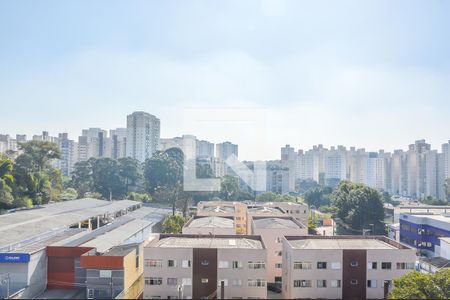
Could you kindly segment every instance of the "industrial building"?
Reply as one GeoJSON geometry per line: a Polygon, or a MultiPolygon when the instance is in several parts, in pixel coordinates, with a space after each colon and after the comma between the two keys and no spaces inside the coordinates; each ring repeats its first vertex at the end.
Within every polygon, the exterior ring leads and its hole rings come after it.
{"type": "MultiPolygon", "coordinates": [[[[86,276],[93,270],[121,270],[122,274],[128,274],[127,266],[133,255],[142,259],[140,248],[153,232],[159,232],[162,220],[169,211],[162,209],[143,207],[140,202],[126,200],[118,201],[108,201],[92,199],[80,199],[76,200],[49,204],[30,209],[18,211],[0,216],[0,276],[7,278],[0,286],[0,297],[33,298],[41,296],[48,291],[57,289],[74,290],[82,294],[82,298],[95,298],[95,288],[91,288],[86,276]],[[113,269],[109,263],[115,264],[113,269]]],[[[113,284],[115,297],[132,289],[128,282],[115,281],[113,284]]]]}
{"type": "Polygon", "coordinates": [[[286,236],[283,240],[283,275],[282,294],[284,299],[320,299],[384,299],[391,289],[393,280],[415,269],[415,251],[383,236],[286,236]]]}
{"type": "Polygon", "coordinates": [[[400,213],[400,242],[417,250],[418,254],[429,256],[439,256],[440,252],[441,242],[440,238],[450,237],[450,213],[400,213]]]}
{"type": "Polygon", "coordinates": [[[266,249],[263,242],[259,236],[233,235],[218,235],[214,236],[196,235],[161,235],[159,239],[155,239],[144,248],[144,275],[145,279],[144,298],[163,299],[220,299],[243,298],[267,298],[266,265],[266,249]]]}

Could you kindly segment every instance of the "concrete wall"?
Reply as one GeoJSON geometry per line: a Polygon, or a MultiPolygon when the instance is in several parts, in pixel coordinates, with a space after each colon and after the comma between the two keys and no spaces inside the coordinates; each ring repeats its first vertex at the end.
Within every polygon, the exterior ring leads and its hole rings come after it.
{"type": "MultiPolygon", "coordinates": [[[[397,263],[411,263],[415,264],[416,257],[415,255],[415,251],[411,249],[401,249],[391,250],[378,249],[374,250],[367,250],[367,262],[375,261],[378,265],[376,270],[367,269],[367,280],[377,280],[377,288],[367,288],[367,298],[372,299],[382,299],[384,296],[384,288],[383,284],[384,280],[392,280],[393,278],[397,278],[409,272],[414,271],[414,269],[406,270],[398,270],[396,266],[397,263]],[[391,262],[392,266],[391,270],[383,270],[381,267],[381,262],[391,262]]],[[[393,288],[391,286],[390,290],[393,288]]]]}
{"type": "MultiPolygon", "coordinates": [[[[160,296],[162,299],[170,297],[178,296],[177,286],[167,286],[167,278],[178,278],[178,284],[181,284],[183,278],[192,278],[192,266],[193,256],[192,249],[186,248],[174,248],[170,249],[164,248],[160,248],[144,247],[144,281],[146,277],[161,277],[163,281],[161,285],[144,285],[144,298],[147,299],[153,296],[160,296]],[[162,260],[162,268],[158,268],[148,267],[145,261],[151,259],[162,260]],[[177,268],[167,268],[167,259],[177,260],[177,268]],[[191,267],[187,268],[182,268],[182,260],[191,260],[191,267]]],[[[185,298],[192,297],[192,286],[183,286],[183,295],[185,298]]]]}
{"type": "Polygon", "coordinates": [[[266,269],[248,269],[248,261],[266,261],[266,249],[218,249],[218,261],[227,261],[229,264],[229,268],[218,268],[217,272],[218,284],[218,298],[220,298],[220,281],[226,279],[229,285],[224,287],[225,295],[225,299],[229,299],[233,297],[244,297],[242,298],[252,297],[267,298],[267,287],[248,287],[248,279],[266,279],[266,269]],[[232,261],[238,261],[242,262],[242,268],[238,269],[232,269],[232,261]],[[243,286],[239,287],[232,287],[232,280],[241,280],[243,286]]]}
{"type": "Polygon", "coordinates": [[[342,250],[322,250],[318,251],[304,250],[294,250],[284,247],[283,264],[283,298],[311,298],[342,299],[342,281],[340,288],[329,288],[331,280],[342,280],[342,250]],[[294,262],[312,262],[312,268],[306,270],[298,269],[294,269],[294,262]],[[311,280],[311,288],[306,288],[294,287],[294,280],[311,280]],[[317,280],[327,280],[328,285],[327,288],[317,288],[317,280]],[[325,270],[317,269],[317,262],[327,262],[327,269],[325,270]],[[341,269],[335,270],[331,270],[331,262],[339,262],[341,265],[341,269]]]}
{"type": "MultiPolygon", "coordinates": [[[[45,250],[41,250],[30,255],[30,261],[27,263],[0,263],[0,276],[9,274],[10,280],[10,295],[24,288],[25,288],[21,296],[23,298],[30,298],[35,297],[42,293],[46,289],[47,281],[47,259],[45,250]]],[[[6,286],[2,285],[0,288],[0,298],[6,298],[6,286]]]]}

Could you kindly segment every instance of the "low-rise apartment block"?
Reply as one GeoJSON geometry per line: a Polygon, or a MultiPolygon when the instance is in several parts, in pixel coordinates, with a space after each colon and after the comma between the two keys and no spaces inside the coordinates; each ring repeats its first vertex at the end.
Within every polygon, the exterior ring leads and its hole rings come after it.
{"type": "Polygon", "coordinates": [[[335,236],[331,237],[319,236],[286,236],[283,240],[283,277],[282,292],[283,298],[314,299],[383,299],[391,289],[393,280],[415,269],[415,251],[385,237],[371,236],[335,236]]]}
{"type": "Polygon", "coordinates": [[[301,236],[308,235],[308,229],[296,219],[288,216],[269,217],[256,216],[252,218],[252,234],[256,235],[260,235],[267,249],[267,263],[266,267],[267,271],[267,280],[269,283],[282,282],[282,240],[285,235],[292,236],[290,235],[301,236]]]}
{"type": "Polygon", "coordinates": [[[166,235],[162,234],[159,238],[154,240],[144,248],[144,278],[145,282],[144,293],[144,298],[163,299],[187,299],[216,298],[220,299],[245,298],[267,298],[266,268],[266,249],[262,240],[257,236],[235,235],[212,236],[192,235],[166,235]]]}
{"type": "Polygon", "coordinates": [[[234,218],[236,233],[241,234],[247,234],[247,211],[246,204],[239,202],[215,201],[204,201],[197,203],[197,216],[209,216],[230,217],[234,218]]]}

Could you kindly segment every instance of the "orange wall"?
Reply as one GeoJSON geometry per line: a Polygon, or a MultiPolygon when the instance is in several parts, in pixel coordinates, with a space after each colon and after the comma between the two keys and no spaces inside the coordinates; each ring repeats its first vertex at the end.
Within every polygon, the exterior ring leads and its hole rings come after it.
{"type": "Polygon", "coordinates": [[[123,257],[119,256],[81,256],[80,261],[80,265],[82,268],[99,269],[109,269],[107,270],[116,269],[122,269],[124,268],[123,257]]]}

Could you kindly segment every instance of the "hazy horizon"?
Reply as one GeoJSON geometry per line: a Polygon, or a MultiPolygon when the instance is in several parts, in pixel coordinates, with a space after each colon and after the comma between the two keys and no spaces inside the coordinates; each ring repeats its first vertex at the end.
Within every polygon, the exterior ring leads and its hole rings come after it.
{"type": "Polygon", "coordinates": [[[308,149],[317,144],[363,148],[368,151],[404,149],[416,140],[425,139],[435,150],[450,139],[450,17],[450,1],[311,1],[230,1],[224,2],[178,1],[151,2],[143,1],[38,1],[0,1],[0,103],[2,110],[0,133],[7,134],[25,133],[30,137],[46,129],[52,136],[65,131],[75,141],[83,128],[98,127],[107,130],[126,126],[126,115],[139,109],[161,118],[161,137],[166,138],[188,134],[213,142],[229,141],[239,144],[240,159],[279,159],[280,147],[288,144],[296,148],[308,149]],[[246,123],[186,126],[183,122],[187,109],[201,109],[209,108],[239,109],[265,112],[265,127],[258,128],[266,141],[264,147],[254,141],[251,126],[246,123]]]}

